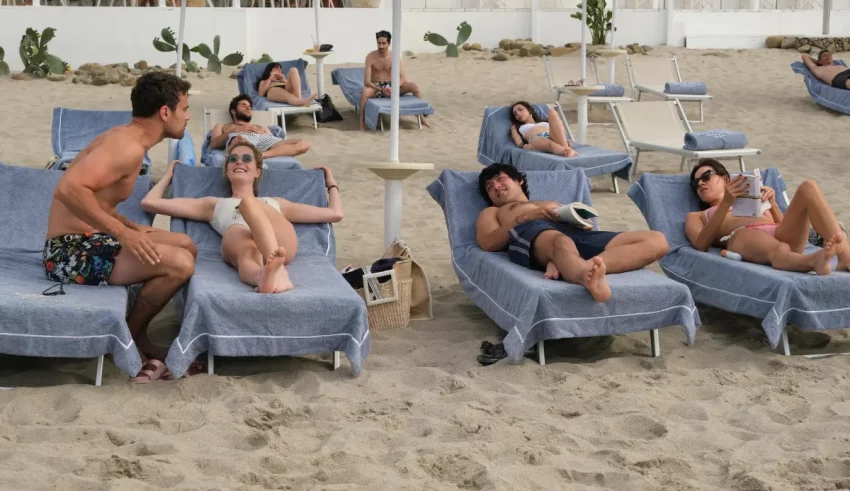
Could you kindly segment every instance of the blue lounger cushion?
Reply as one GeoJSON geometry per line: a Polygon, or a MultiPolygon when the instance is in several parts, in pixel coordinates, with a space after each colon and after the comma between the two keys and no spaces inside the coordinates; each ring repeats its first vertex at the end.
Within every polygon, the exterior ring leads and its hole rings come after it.
{"type": "MultiPolygon", "coordinates": [[[[57,170],[43,170],[0,164],[0,234],[3,238],[0,248],[0,274],[4,280],[0,284],[0,353],[24,356],[76,358],[90,358],[112,353],[116,365],[132,377],[141,370],[141,360],[125,320],[132,297],[126,286],[88,286],[72,284],[64,286],[65,295],[45,296],[41,293],[55,283],[46,279],[42,263],[42,257],[50,205],[55,187],[63,173],[57,170]]],[[[135,223],[150,225],[153,217],[142,211],[141,201],[151,186],[148,176],[140,176],[129,199],[118,206],[118,212],[135,223]]]]}
{"type": "Polygon", "coordinates": [[[707,85],[702,82],[697,82],[683,81],[681,82],[669,82],[665,84],[664,92],[668,94],[683,95],[706,95],[708,92],[707,85]]]}
{"type": "MultiPolygon", "coordinates": [[[[194,274],[187,286],[175,297],[175,305],[183,323],[179,335],[170,348],[166,362],[176,377],[182,376],[199,354],[209,350],[215,356],[291,356],[342,351],[350,361],[354,375],[360,373],[371,346],[365,303],[335,268],[335,241],[331,224],[295,224],[299,242],[297,255],[287,269],[295,289],[281,294],[260,294],[253,291],[253,287],[241,282],[236,269],[224,263],[220,253],[221,237],[206,223],[174,218],[171,222],[171,231],[187,233],[197,244],[199,252],[194,274]]],[[[283,197],[291,201],[320,206],[328,205],[323,171],[319,170],[301,170],[283,171],[271,169],[264,173],[259,195],[283,197]]],[[[229,196],[217,168],[175,166],[173,197],[229,196]]]]}
{"type": "MultiPolygon", "coordinates": [[[[684,233],[687,213],[700,210],[698,200],[689,186],[687,175],[663,175],[646,173],[630,188],[628,195],[639,207],[651,229],[663,232],[670,245],[670,251],[660,262],[663,271],[671,278],[688,286],[696,302],[762,319],[762,326],[772,347],[776,348],[786,324],[793,324],[804,329],[836,329],[850,327],[850,307],[847,300],[847,293],[850,289],[850,273],[835,273],[830,276],[817,276],[806,273],[779,271],[769,266],[731,260],[720,255],[720,249],[712,247],[708,252],[699,252],[691,246],[684,233]]],[[[788,207],[783,194],[787,187],[776,167],[762,170],[763,183],[776,191],[776,200],[782,212],[788,207]]],[[[817,247],[809,245],[803,253],[809,254],[816,251],[817,247]]]]}
{"type": "MultiPolygon", "coordinates": [[[[845,114],[850,115],[850,90],[839,89],[826,84],[813,75],[801,60],[790,64],[793,71],[804,76],[804,81],[808,91],[815,102],[820,105],[829,109],[845,114]]],[[[837,65],[847,66],[843,60],[835,60],[832,64],[837,65]]]]}
{"type": "MultiPolygon", "coordinates": [[[[568,158],[542,152],[518,148],[510,136],[511,123],[509,106],[493,106],[485,108],[478,144],[478,162],[486,166],[496,162],[512,165],[523,171],[547,171],[581,169],[589,177],[600,175],[611,174],[625,180],[630,180],[633,165],[631,157],[628,153],[604,149],[588,145],[574,144],[574,149],[578,152],[578,156],[568,158]]],[[[537,104],[532,105],[541,121],[547,121],[548,107],[543,104],[537,104]]]]}
{"type": "Polygon", "coordinates": [[[731,130],[715,129],[702,131],[692,132],[685,133],[683,149],[694,151],[708,151],[730,149],[741,149],[746,147],[748,142],[747,136],[743,133],[731,130]]]}
{"type": "Polygon", "coordinates": [[[625,88],[618,84],[603,84],[605,88],[597,91],[590,94],[591,97],[623,97],[625,94],[625,88]]]}
{"type": "MultiPolygon", "coordinates": [[[[332,71],[332,83],[339,86],[344,96],[355,108],[359,108],[361,95],[364,89],[364,68],[360,67],[353,68],[339,68],[332,71]]],[[[372,131],[376,131],[381,114],[389,115],[391,111],[391,98],[371,98],[366,102],[364,121],[372,131]]],[[[432,115],[435,111],[431,104],[416,97],[411,94],[405,94],[399,98],[399,116],[432,115]]]]}
{"type": "MultiPolygon", "coordinates": [[[[453,265],[461,285],[470,299],[507,333],[504,342],[509,357],[516,362],[521,359],[525,350],[541,340],[605,335],[644,331],[674,325],[684,325],[688,343],[692,343],[700,322],[698,314],[686,287],[646,269],[607,276],[613,295],[606,303],[595,302],[584,287],[561,281],[545,280],[542,273],[511,263],[506,252],[485,252],[476,243],[475,223],[480,212],[488,205],[478,192],[478,172],[460,172],[446,169],[427,189],[432,198],[440,204],[447,222],[453,265]]],[[[537,200],[552,200],[564,203],[579,201],[591,205],[589,186],[585,176],[579,169],[553,172],[528,172],[527,177],[530,194],[537,200]]]]}

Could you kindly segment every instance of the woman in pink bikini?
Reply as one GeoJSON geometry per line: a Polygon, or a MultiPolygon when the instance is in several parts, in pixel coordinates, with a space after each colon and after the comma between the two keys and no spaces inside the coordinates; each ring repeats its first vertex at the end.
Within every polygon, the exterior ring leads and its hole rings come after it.
{"type": "Polygon", "coordinates": [[[812,180],[803,182],[798,188],[785,213],[781,212],[775,201],[775,191],[767,186],[762,186],[762,200],[768,200],[771,206],[760,218],[737,217],[730,215],[731,207],[736,198],[745,194],[746,182],[742,175],[731,180],[727,169],[716,160],[706,159],[696,165],[690,175],[692,188],[701,202],[702,211],[689,213],[685,223],[685,231],[689,241],[697,250],[707,251],[712,244],[740,254],[745,261],[768,265],[780,270],[803,272],[815,271],[819,275],[832,274],[830,263],[833,256],[838,256],[837,271],[850,271],[850,250],[833,212],[827,203],[818,185],[812,180]],[[810,225],[826,240],[821,250],[809,255],[801,254],[807,245],[810,225]]]}

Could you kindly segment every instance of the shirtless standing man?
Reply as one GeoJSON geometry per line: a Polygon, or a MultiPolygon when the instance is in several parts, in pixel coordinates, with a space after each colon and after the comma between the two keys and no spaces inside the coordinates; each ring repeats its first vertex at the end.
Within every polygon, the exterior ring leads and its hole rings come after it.
{"type": "Polygon", "coordinates": [[[479,247],[488,252],[498,252],[507,249],[511,261],[522,266],[543,271],[545,278],[558,280],[561,276],[570,283],[584,286],[597,302],[606,302],[612,294],[605,273],[619,273],[641,269],[667,254],[669,247],[664,235],[655,231],[616,232],[586,230],[556,220],[554,210],[563,205],[552,201],[530,201],[525,175],[512,166],[503,164],[492,164],[483,170],[479,177],[479,191],[492,206],[481,211],[476,223],[476,240],[479,247]]]}
{"type": "MultiPolygon", "coordinates": [[[[364,80],[364,89],[361,96],[360,105],[360,130],[365,132],[364,121],[364,114],[366,102],[371,98],[390,98],[392,94],[391,82],[392,64],[392,53],[390,49],[391,35],[388,31],[383,30],[376,33],[377,50],[370,52],[365,59],[364,80]]],[[[420,98],[420,91],[417,84],[406,79],[403,60],[401,63],[399,76],[400,82],[400,96],[411,92],[415,97],[420,98]]],[[[420,120],[425,126],[429,126],[421,115],[420,120]]]]}
{"type": "Polygon", "coordinates": [[[231,133],[248,133],[248,137],[237,136],[234,141],[247,141],[261,150],[263,159],[283,156],[292,157],[305,153],[310,149],[309,145],[306,141],[299,139],[286,140],[275,137],[267,127],[251,124],[253,107],[251,99],[248,95],[243,94],[232,98],[229,108],[232,123],[218,124],[213,127],[210,142],[210,148],[225,150],[231,133]]]}
{"type": "Polygon", "coordinates": [[[170,375],[164,363],[154,359],[156,348],[146,337],[147,325],[193,274],[196,247],[188,236],[169,232],[135,224],[117,212],[116,206],[131,195],[137,180],[145,153],[165,138],[182,139],[188,120],[188,92],[190,84],[171,74],[152,72],[140,77],[131,93],[133,120],[128,124],[116,127],[100,135],[75,157],[56,186],[50,209],[43,263],[47,278],[53,281],[91,285],[124,285],[144,284],[127,319],[129,329],[143,361],[143,368],[135,382],[150,382],[170,375]]]}
{"type": "Polygon", "coordinates": [[[832,55],[829,51],[823,50],[819,54],[816,62],[810,55],[802,54],[802,60],[812,74],[825,83],[839,89],[850,90],[850,68],[840,65],[833,65],[832,55]]]}

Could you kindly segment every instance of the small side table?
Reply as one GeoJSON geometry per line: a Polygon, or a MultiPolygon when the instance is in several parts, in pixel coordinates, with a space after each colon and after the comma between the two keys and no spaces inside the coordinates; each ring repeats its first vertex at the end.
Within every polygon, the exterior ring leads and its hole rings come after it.
{"type": "Polygon", "coordinates": [[[384,238],[385,247],[389,247],[400,233],[402,213],[402,202],[403,180],[422,170],[433,170],[435,166],[431,163],[376,162],[360,164],[366,168],[385,180],[384,238]]]}
{"type": "Polygon", "coordinates": [[[579,128],[578,133],[578,143],[586,144],[588,120],[588,106],[587,97],[594,92],[604,89],[606,87],[595,85],[583,85],[581,86],[566,86],[565,88],[578,97],[578,105],[577,109],[578,115],[578,124],[579,128]]]}
{"type": "Polygon", "coordinates": [[[319,98],[323,97],[324,93],[324,85],[323,66],[323,62],[324,58],[332,54],[332,51],[322,52],[314,51],[312,52],[305,52],[304,55],[312,57],[316,60],[317,72],[317,92],[319,98]]]}

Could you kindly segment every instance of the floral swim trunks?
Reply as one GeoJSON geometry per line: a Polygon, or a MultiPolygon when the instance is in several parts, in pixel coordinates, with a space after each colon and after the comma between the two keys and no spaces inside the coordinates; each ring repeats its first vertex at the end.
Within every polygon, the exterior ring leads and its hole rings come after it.
{"type": "Polygon", "coordinates": [[[106,286],[113,269],[115,259],[122,247],[120,243],[110,235],[102,233],[67,234],[46,241],[43,253],[43,265],[46,276],[49,280],[63,283],[72,283],[95,286],[106,286]]]}

